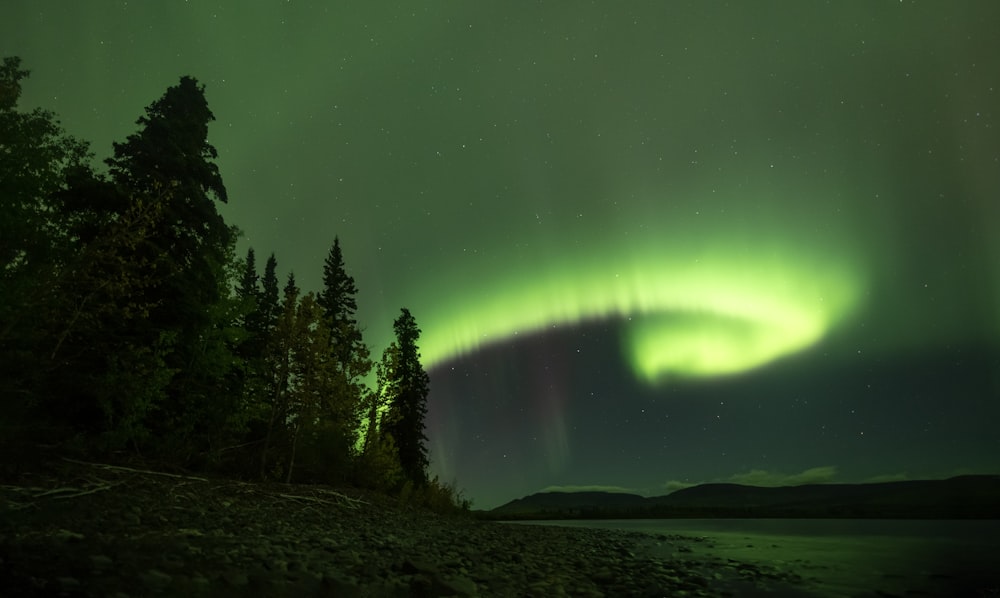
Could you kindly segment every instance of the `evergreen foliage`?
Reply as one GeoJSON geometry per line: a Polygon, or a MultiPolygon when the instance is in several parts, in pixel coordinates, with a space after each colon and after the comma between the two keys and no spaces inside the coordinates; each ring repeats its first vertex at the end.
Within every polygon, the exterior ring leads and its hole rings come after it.
{"type": "MultiPolygon", "coordinates": [[[[357,289],[353,278],[347,274],[338,237],[335,237],[329,253],[324,262],[323,275],[324,288],[317,301],[324,311],[327,318],[331,319],[336,325],[345,324],[356,326],[357,322],[354,318],[357,307],[356,299],[357,289]]],[[[355,338],[348,338],[348,342],[354,342],[355,338]]]]}
{"type": "Polygon", "coordinates": [[[257,273],[254,249],[250,247],[244,262],[242,271],[236,291],[236,295],[243,303],[247,310],[247,318],[242,322],[247,331],[259,332],[257,324],[251,316],[259,312],[259,303],[261,299],[260,277],[257,273]]]}
{"type": "Polygon", "coordinates": [[[0,258],[3,299],[0,303],[1,314],[7,319],[7,309],[13,307],[9,301],[8,291],[24,291],[23,286],[28,284],[57,257],[52,254],[61,248],[58,241],[65,241],[58,220],[53,218],[55,192],[65,188],[67,173],[84,166],[91,157],[87,144],[66,134],[53,113],[39,109],[24,113],[17,109],[23,82],[31,72],[20,68],[21,60],[16,57],[5,57],[0,68],[0,215],[0,258]]]}
{"type": "Polygon", "coordinates": [[[227,201],[226,191],[216,164],[217,151],[207,142],[208,124],[214,119],[204,96],[204,87],[191,77],[182,77],[178,85],[170,87],[136,122],[141,128],[123,143],[114,143],[114,156],[107,160],[112,183],[135,198],[155,197],[162,215],[146,242],[134,252],[138,256],[146,256],[153,282],[143,291],[152,304],[145,318],[148,343],[165,330],[176,336],[172,351],[164,355],[165,366],[176,371],[167,390],[168,397],[153,409],[159,437],[165,440],[156,449],[186,463],[211,461],[216,448],[232,439],[225,413],[232,411],[239,394],[231,391],[239,360],[234,352],[239,339],[232,318],[236,307],[230,297],[236,231],[224,222],[213,201],[227,201]]]}
{"type": "Polygon", "coordinates": [[[333,386],[329,400],[329,410],[336,420],[351,423],[351,432],[346,436],[354,447],[357,443],[357,431],[364,409],[364,400],[366,392],[365,379],[370,373],[373,365],[368,347],[364,344],[361,330],[355,318],[357,289],[353,277],[347,274],[339,242],[337,236],[324,263],[323,276],[324,288],[316,299],[317,306],[322,309],[322,317],[329,331],[328,350],[332,360],[330,375],[333,379],[333,386]]]}
{"type": "Polygon", "coordinates": [[[171,191],[163,196],[163,218],[149,249],[166,256],[158,275],[161,281],[156,292],[163,302],[152,318],[165,327],[183,329],[187,340],[196,334],[200,326],[210,325],[204,306],[214,304],[229,293],[218,282],[236,237],[236,230],[226,225],[212,200],[227,201],[227,193],[214,160],[218,152],[207,142],[208,124],[215,119],[204,96],[204,89],[192,77],[181,77],[179,85],[168,88],[164,96],[148,107],[145,114],[136,121],[141,128],[123,143],[114,143],[114,157],[106,160],[114,184],[142,196],[162,188],[171,191]]]}
{"type": "Polygon", "coordinates": [[[91,170],[88,145],[65,134],[51,112],[16,110],[22,82],[28,75],[16,58],[5,58],[0,69],[0,400],[0,432],[15,430],[47,442],[70,442],[102,454],[125,450],[171,464],[281,481],[348,482],[404,494],[408,501],[435,506],[460,504],[452,486],[428,480],[424,428],[429,380],[419,361],[419,329],[406,308],[395,322],[396,341],[385,350],[376,369],[376,389],[365,384],[373,365],[356,318],[357,286],[347,271],[337,236],[323,265],[323,290],[303,293],[291,273],[280,291],[274,253],[259,274],[253,247],[242,261],[235,256],[236,228],[225,223],[214,202],[229,200],[207,134],[213,117],[198,81],[184,76],[137,119],[138,131],[114,147],[107,176],[91,170]]]}
{"type": "Polygon", "coordinates": [[[17,57],[5,57],[0,68],[0,352],[0,396],[10,397],[3,413],[37,411],[42,400],[39,386],[51,379],[53,369],[51,354],[62,314],[57,307],[64,301],[54,290],[55,283],[65,278],[78,247],[68,235],[55,193],[66,189],[68,176],[74,170],[83,168],[90,156],[88,145],[66,134],[53,113],[39,109],[24,113],[18,109],[22,83],[29,75],[17,57]]]}
{"type": "Polygon", "coordinates": [[[406,479],[416,485],[421,486],[427,483],[427,468],[429,463],[425,443],[424,424],[427,408],[426,404],[429,391],[429,378],[422,366],[417,342],[421,331],[407,308],[401,308],[401,314],[394,322],[396,356],[388,362],[391,369],[387,374],[388,382],[389,407],[384,429],[394,439],[398,449],[399,461],[406,479]]]}
{"type": "Polygon", "coordinates": [[[264,274],[261,280],[262,286],[259,309],[262,329],[265,333],[271,332],[276,325],[279,313],[279,285],[276,272],[277,262],[273,252],[269,257],[266,263],[264,274]]]}

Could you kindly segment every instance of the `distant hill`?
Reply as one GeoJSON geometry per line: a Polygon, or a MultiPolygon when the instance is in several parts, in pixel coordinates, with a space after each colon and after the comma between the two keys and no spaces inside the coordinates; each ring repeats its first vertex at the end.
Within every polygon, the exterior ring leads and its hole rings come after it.
{"type": "Polygon", "coordinates": [[[520,499],[516,499],[492,510],[492,513],[517,515],[524,514],[532,514],[541,511],[558,511],[585,510],[598,508],[605,509],[623,510],[646,507],[650,499],[635,494],[594,491],[584,492],[549,492],[537,493],[520,499]]]}
{"type": "Polygon", "coordinates": [[[515,500],[487,512],[488,517],[499,519],[628,518],[710,517],[893,518],[1000,518],[1000,475],[970,475],[941,480],[925,480],[862,484],[815,484],[781,487],[762,487],[733,484],[703,484],[662,496],[644,497],[634,494],[602,492],[555,492],[539,493],[515,500]]]}

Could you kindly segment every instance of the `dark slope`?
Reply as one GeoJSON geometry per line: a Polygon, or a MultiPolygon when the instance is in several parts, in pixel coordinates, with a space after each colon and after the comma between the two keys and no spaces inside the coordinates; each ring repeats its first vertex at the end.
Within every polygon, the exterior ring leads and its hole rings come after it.
{"type": "Polygon", "coordinates": [[[735,484],[705,484],[678,491],[668,495],[647,498],[632,494],[596,492],[564,493],[540,493],[512,501],[491,511],[492,515],[501,518],[692,517],[875,517],[898,518],[1000,518],[1000,475],[970,475],[941,480],[904,481],[868,484],[817,484],[782,487],[760,487],[735,484]]]}

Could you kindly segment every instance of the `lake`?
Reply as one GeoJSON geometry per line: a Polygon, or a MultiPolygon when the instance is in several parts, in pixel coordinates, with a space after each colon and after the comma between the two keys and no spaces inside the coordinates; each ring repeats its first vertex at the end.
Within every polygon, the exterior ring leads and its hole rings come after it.
{"type": "Polygon", "coordinates": [[[659,558],[719,558],[775,566],[801,575],[804,580],[801,596],[947,596],[1000,597],[1000,520],[747,519],[658,519],[654,520],[576,520],[524,522],[532,524],[619,529],[656,534],[694,536],[705,540],[687,544],[684,554],[677,554],[675,545],[666,541],[653,553],[659,558]]]}

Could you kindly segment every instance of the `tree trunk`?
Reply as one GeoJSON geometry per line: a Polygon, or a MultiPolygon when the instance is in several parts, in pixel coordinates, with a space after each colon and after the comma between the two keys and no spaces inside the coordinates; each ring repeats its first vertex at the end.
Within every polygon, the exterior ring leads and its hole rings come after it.
{"type": "Polygon", "coordinates": [[[292,437],[292,442],[290,455],[285,482],[288,485],[291,481],[296,454],[297,440],[301,426],[297,424],[294,429],[292,437]]]}
{"type": "Polygon", "coordinates": [[[264,442],[264,444],[261,456],[260,475],[262,481],[266,480],[267,462],[268,451],[269,451],[276,418],[277,410],[276,406],[272,405],[271,415],[264,442]]]}

